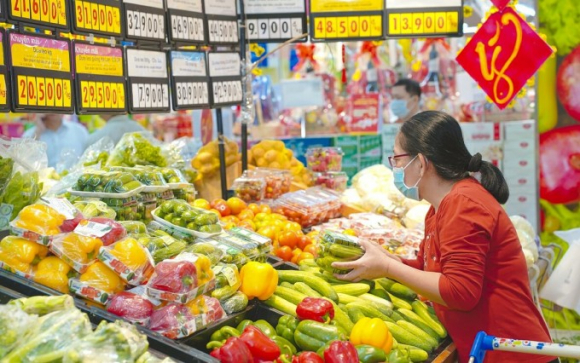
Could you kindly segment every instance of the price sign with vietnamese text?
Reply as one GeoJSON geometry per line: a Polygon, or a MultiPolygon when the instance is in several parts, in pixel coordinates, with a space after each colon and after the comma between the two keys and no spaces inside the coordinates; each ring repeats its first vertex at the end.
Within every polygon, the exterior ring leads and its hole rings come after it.
{"type": "Polygon", "coordinates": [[[57,40],[39,35],[27,35],[12,32],[8,33],[8,44],[10,49],[12,73],[12,111],[17,112],[26,111],[33,112],[72,113],[74,108],[74,94],[72,86],[72,78],[70,52],[70,42],[66,40],[57,40]]]}
{"type": "Polygon", "coordinates": [[[169,112],[170,108],[169,95],[169,78],[167,70],[167,52],[159,51],[142,50],[130,48],[126,48],[125,59],[126,57],[127,81],[129,95],[128,99],[129,107],[129,111],[134,113],[153,112],[169,112]]]}
{"type": "MultiPolygon", "coordinates": [[[[283,42],[307,32],[306,4],[304,0],[245,0],[245,8],[247,19],[247,30],[249,39],[262,42],[283,42]]],[[[304,37],[298,41],[306,41],[308,37],[304,37]]]]}
{"type": "Polygon", "coordinates": [[[4,50],[6,35],[4,30],[0,28],[0,110],[4,111],[8,111],[10,107],[10,94],[8,91],[7,70],[5,56],[5,50],[4,50]]]}
{"type": "Polygon", "coordinates": [[[211,107],[215,108],[232,105],[236,105],[242,103],[242,96],[241,63],[239,54],[231,52],[210,52],[208,55],[208,65],[210,80],[211,92],[211,107]]]}
{"type": "Polygon", "coordinates": [[[74,33],[89,34],[117,37],[123,38],[122,27],[121,4],[120,0],[72,0],[72,7],[73,11],[72,26],[74,33]]]}
{"type": "Polygon", "coordinates": [[[210,103],[209,94],[209,78],[207,72],[206,52],[181,51],[170,51],[172,97],[174,110],[190,109],[209,108],[210,103]]]}
{"type": "Polygon", "coordinates": [[[463,0],[440,0],[436,1],[428,0],[386,0],[386,24],[387,36],[390,38],[406,38],[418,36],[425,37],[458,37],[463,35],[463,0]]]}
{"type": "Polygon", "coordinates": [[[210,45],[234,45],[238,44],[239,40],[237,13],[237,0],[204,0],[204,9],[206,16],[206,28],[208,32],[208,40],[210,45]]]}
{"type": "Polygon", "coordinates": [[[37,26],[54,29],[55,28],[68,30],[70,28],[69,17],[69,0],[8,0],[9,5],[8,14],[8,21],[26,24],[31,24],[37,26]]]}
{"type": "Polygon", "coordinates": [[[377,40],[384,39],[385,35],[384,26],[384,0],[310,0],[310,34],[313,41],[337,41],[360,40],[377,40]]]}
{"type": "Polygon", "coordinates": [[[202,44],[207,44],[207,40],[204,23],[204,19],[202,5],[202,0],[166,0],[169,25],[169,30],[168,35],[171,42],[181,43],[202,44]]]}
{"type": "Polygon", "coordinates": [[[117,47],[94,45],[87,44],[80,42],[74,42],[74,46],[76,98],[76,105],[79,114],[93,113],[122,113],[126,112],[126,90],[123,52],[121,48],[117,47]]]}
{"type": "Polygon", "coordinates": [[[166,16],[164,0],[123,0],[124,19],[125,33],[125,37],[130,40],[142,41],[165,42],[165,32],[166,16]]]}

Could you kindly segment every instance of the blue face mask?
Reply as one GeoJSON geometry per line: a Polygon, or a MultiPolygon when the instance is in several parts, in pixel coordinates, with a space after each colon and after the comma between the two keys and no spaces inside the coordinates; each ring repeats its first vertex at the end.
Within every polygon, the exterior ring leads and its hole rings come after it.
{"type": "Polygon", "coordinates": [[[409,114],[409,110],[407,106],[407,100],[393,99],[391,102],[390,107],[393,114],[399,118],[403,118],[409,114]]]}
{"type": "Polygon", "coordinates": [[[421,179],[420,177],[413,187],[408,187],[405,183],[405,175],[404,170],[418,157],[416,156],[404,167],[393,167],[394,183],[396,188],[407,198],[416,200],[420,202],[419,194],[417,186],[421,179]]]}

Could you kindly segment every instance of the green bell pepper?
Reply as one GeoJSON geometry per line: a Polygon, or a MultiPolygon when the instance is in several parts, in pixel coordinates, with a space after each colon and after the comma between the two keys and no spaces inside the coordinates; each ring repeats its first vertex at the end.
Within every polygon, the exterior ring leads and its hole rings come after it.
{"type": "Polygon", "coordinates": [[[291,342],[284,338],[276,335],[277,336],[275,336],[271,338],[276,344],[280,348],[281,354],[282,355],[288,355],[292,356],[296,354],[297,353],[297,349],[296,348],[291,342]]]}
{"type": "Polygon", "coordinates": [[[254,325],[254,323],[252,320],[246,319],[239,323],[238,327],[237,325],[237,329],[239,332],[243,332],[247,326],[252,325],[254,325]]]}
{"type": "MultiPolygon", "coordinates": [[[[381,349],[368,345],[357,345],[356,348],[361,363],[376,363],[383,362],[387,361],[385,352],[381,349]]],[[[391,362],[390,360],[387,362],[391,362]]]]}
{"type": "Polygon", "coordinates": [[[251,325],[256,327],[262,331],[265,335],[272,339],[273,337],[277,336],[276,330],[271,324],[264,320],[258,320],[254,322],[254,321],[247,319],[240,322],[240,323],[237,327],[238,332],[243,332],[247,326],[251,325]]]}
{"type": "Polygon", "coordinates": [[[304,351],[311,351],[316,352],[327,343],[336,340],[346,340],[346,334],[343,329],[336,326],[325,324],[310,320],[304,320],[298,324],[298,326],[294,334],[294,340],[297,346],[304,351]]]}
{"type": "Polygon", "coordinates": [[[241,334],[238,330],[232,327],[228,326],[225,326],[220,329],[214,332],[211,336],[210,341],[224,341],[231,337],[239,337],[241,334]]]}
{"type": "Polygon", "coordinates": [[[284,338],[290,342],[294,345],[296,345],[294,338],[294,333],[298,325],[299,321],[298,319],[290,315],[285,315],[280,318],[276,327],[276,331],[278,335],[284,338]]]}

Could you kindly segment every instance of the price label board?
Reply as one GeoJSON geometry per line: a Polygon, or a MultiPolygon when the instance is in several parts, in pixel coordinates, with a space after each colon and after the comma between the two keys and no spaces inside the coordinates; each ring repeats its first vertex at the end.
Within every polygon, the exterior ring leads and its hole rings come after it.
{"type": "Polygon", "coordinates": [[[208,43],[211,45],[237,45],[239,42],[239,37],[237,15],[237,0],[204,0],[204,9],[206,16],[206,27],[208,34],[208,43]]]}
{"type": "Polygon", "coordinates": [[[76,105],[78,114],[115,113],[126,113],[126,89],[123,52],[121,48],[108,46],[92,45],[74,41],[74,58],[76,94],[76,105]]]}
{"type": "Polygon", "coordinates": [[[384,0],[310,0],[310,33],[312,41],[317,42],[323,41],[378,40],[385,38],[384,21],[384,0]]]}
{"type": "Polygon", "coordinates": [[[103,36],[121,38],[123,37],[122,28],[121,3],[119,0],[72,0],[72,28],[74,33],[81,34],[91,34],[103,36]]]}
{"type": "Polygon", "coordinates": [[[406,38],[419,36],[424,37],[458,37],[463,35],[463,0],[440,0],[436,1],[428,0],[386,0],[386,23],[385,27],[388,38],[406,38]]]}
{"type": "Polygon", "coordinates": [[[165,42],[165,35],[166,14],[164,4],[164,0],[123,0],[125,35],[126,39],[138,41],[165,42]]]}
{"type": "Polygon", "coordinates": [[[206,52],[180,51],[171,51],[170,53],[172,98],[174,110],[209,108],[210,103],[209,94],[209,78],[207,72],[206,52]]]}
{"type": "Polygon", "coordinates": [[[243,95],[242,93],[241,64],[239,53],[229,52],[210,52],[208,55],[208,66],[210,79],[211,93],[211,104],[212,108],[241,104],[243,95]]]}
{"type": "MultiPolygon", "coordinates": [[[[284,42],[307,32],[307,28],[306,5],[305,0],[245,0],[245,6],[247,21],[246,25],[249,39],[261,42],[284,42]]],[[[303,42],[307,40],[307,36],[298,41],[303,42]]]]}
{"type": "Polygon", "coordinates": [[[70,1],[66,0],[8,0],[9,5],[8,14],[8,19],[10,22],[17,23],[29,24],[51,29],[70,29],[69,14],[69,5],[70,1]]]}
{"type": "Polygon", "coordinates": [[[127,81],[129,96],[128,101],[129,107],[129,111],[134,113],[155,112],[169,112],[170,108],[169,99],[169,79],[167,69],[167,56],[166,52],[160,51],[154,51],[126,48],[125,59],[126,57],[127,81]]]}
{"type": "Polygon", "coordinates": [[[10,108],[10,93],[8,92],[8,88],[7,69],[5,57],[5,48],[6,34],[4,29],[0,29],[0,111],[8,111],[10,108]]]}
{"type": "Polygon", "coordinates": [[[14,112],[72,113],[74,109],[74,93],[72,87],[72,81],[70,44],[69,40],[56,40],[42,35],[26,35],[13,32],[8,32],[8,41],[11,57],[10,62],[12,69],[11,75],[12,79],[12,108],[14,112]]]}
{"type": "Polygon", "coordinates": [[[166,0],[168,18],[169,22],[169,30],[168,34],[170,42],[192,44],[207,44],[207,38],[205,30],[204,19],[202,5],[202,0],[166,0]]]}

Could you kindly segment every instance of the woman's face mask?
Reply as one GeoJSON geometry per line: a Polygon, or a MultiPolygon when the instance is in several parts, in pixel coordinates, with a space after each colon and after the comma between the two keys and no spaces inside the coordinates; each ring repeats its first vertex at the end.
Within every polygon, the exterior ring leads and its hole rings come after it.
{"type": "Polygon", "coordinates": [[[407,186],[405,182],[405,169],[412,163],[417,159],[418,155],[417,155],[406,165],[403,167],[393,167],[394,183],[396,187],[405,197],[419,201],[420,201],[419,193],[417,185],[420,181],[422,177],[421,176],[414,185],[410,187],[407,186]]]}

